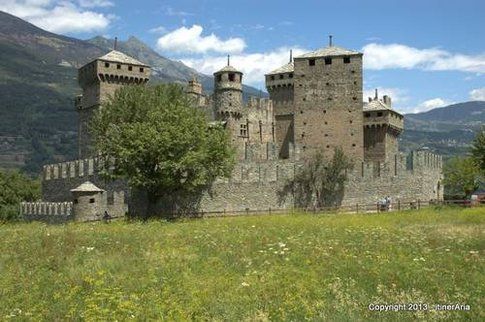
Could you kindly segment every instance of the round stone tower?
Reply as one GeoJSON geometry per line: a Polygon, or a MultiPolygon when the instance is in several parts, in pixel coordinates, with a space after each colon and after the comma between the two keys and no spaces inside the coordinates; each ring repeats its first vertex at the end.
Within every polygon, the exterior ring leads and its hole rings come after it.
{"type": "Polygon", "coordinates": [[[75,221],[90,221],[102,219],[104,213],[107,209],[107,200],[105,190],[99,188],[89,181],[87,181],[75,188],[70,190],[73,198],[73,212],[75,221]]]}
{"type": "Polygon", "coordinates": [[[218,119],[226,120],[229,112],[240,112],[242,108],[242,77],[243,73],[237,70],[229,64],[229,55],[228,58],[228,65],[214,73],[214,108],[218,119]]]}

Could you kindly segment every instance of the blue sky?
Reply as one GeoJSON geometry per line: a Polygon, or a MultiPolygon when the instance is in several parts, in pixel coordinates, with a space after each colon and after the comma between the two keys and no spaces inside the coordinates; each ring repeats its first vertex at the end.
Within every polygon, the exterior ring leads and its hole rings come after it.
{"type": "Polygon", "coordinates": [[[327,35],[332,34],[336,45],[364,52],[364,83],[365,97],[377,87],[381,94],[391,94],[396,109],[404,112],[421,111],[457,102],[472,100],[485,100],[485,0],[359,1],[355,0],[339,1],[221,1],[199,0],[158,1],[84,0],[1,0],[0,9],[21,17],[47,30],[84,39],[99,35],[127,39],[131,34],[142,40],[168,58],[180,60],[202,72],[209,74],[224,65],[226,53],[232,55],[231,64],[245,72],[245,83],[264,89],[263,74],[287,62],[290,47],[298,54],[328,45],[327,35]]]}

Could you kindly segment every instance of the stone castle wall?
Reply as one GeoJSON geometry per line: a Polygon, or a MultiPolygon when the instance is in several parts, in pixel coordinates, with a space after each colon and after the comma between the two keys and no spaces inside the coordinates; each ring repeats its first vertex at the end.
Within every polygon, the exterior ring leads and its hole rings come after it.
{"type": "MultiPolygon", "coordinates": [[[[210,189],[203,191],[198,195],[192,195],[187,199],[182,199],[175,202],[162,201],[158,206],[160,210],[177,212],[188,204],[194,205],[195,212],[238,212],[274,209],[290,209],[295,205],[291,192],[284,193],[285,187],[302,165],[299,161],[267,159],[267,160],[253,161],[249,160],[238,163],[230,179],[219,179],[214,182],[210,189]]],[[[388,163],[370,162],[361,162],[355,165],[346,187],[342,205],[347,206],[358,204],[372,204],[388,195],[396,202],[400,200],[406,201],[417,200],[427,201],[441,199],[443,195],[442,175],[441,171],[442,163],[441,157],[426,151],[416,151],[407,156],[398,154],[388,163]]],[[[106,190],[109,208],[112,214],[116,216],[118,212],[126,211],[128,203],[130,210],[144,208],[139,205],[144,203],[143,199],[132,200],[128,197],[130,193],[125,181],[106,182],[97,175],[100,165],[95,158],[44,166],[43,199],[47,201],[60,201],[70,200],[69,190],[87,180],[106,190]]]]}

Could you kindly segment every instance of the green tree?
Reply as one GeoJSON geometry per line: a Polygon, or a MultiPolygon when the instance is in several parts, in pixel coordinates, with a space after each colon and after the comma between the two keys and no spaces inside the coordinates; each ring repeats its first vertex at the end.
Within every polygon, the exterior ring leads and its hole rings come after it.
{"type": "Polygon", "coordinates": [[[482,175],[485,175],[485,127],[482,127],[480,131],[477,134],[475,138],[472,143],[471,151],[472,157],[474,161],[482,173],[482,175]]]}
{"type": "Polygon", "coordinates": [[[162,84],[154,87],[138,86],[128,86],[118,90],[112,100],[104,105],[96,115],[91,127],[95,140],[95,147],[99,154],[105,158],[103,174],[110,179],[125,178],[133,189],[146,192],[150,206],[147,215],[154,215],[153,205],[162,198],[173,195],[194,193],[207,186],[217,177],[230,176],[234,163],[234,152],[231,146],[228,134],[222,125],[216,124],[209,125],[205,115],[200,109],[194,107],[180,85],[172,84],[162,84]]]}
{"type": "Polygon", "coordinates": [[[477,189],[479,185],[479,170],[473,159],[470,157],[453,157],[446,162],[443,170],[444,174],[445,195],[449,198],[464,198],[470,195],[470,193],[477,189]]]}
{"type": "Polygon", "coordinates": [[[0,221],[17,220],[19,217],[19,206],[22,201],[34,201],[40,199],[40,184],[39,180],[34,180],[19,172],[6,172],[0,171],[0,221]]]}
{"type": "Polygon", "coordinates": [[[299,207],[308,208],[312,207],[317,208],[333,206],[337,206],[341,203],[343,196],[345,184],[348,178],[347,174],[353,167],[353,163],[344,153],[341,148],[336,148],[331,159],[325,158],[321,152],[317,152],[313,157],[307,160],[302,168],[298,171],[293,180],[291,180],[285,188],[286,191],[292,191],[296,205],[299,207]]]}

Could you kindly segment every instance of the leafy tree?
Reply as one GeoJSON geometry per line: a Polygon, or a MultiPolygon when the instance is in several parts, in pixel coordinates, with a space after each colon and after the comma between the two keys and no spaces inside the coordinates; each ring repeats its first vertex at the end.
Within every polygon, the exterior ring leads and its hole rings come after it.
{"type": "Polygon", "coordinates": [[[34,180],[19,172],[4,172],[0,171],[0,221],[15,220],[19,218],[19,206],[21,201],[34,201],[40,199],[40,184],[39,180],[34,180]]]}
{"type": "Polygon", "coordinates": [[[472,157],[474,161],[483,174],[485,175],[485,127],[482,127],[480,131],[477,134],[475,138],[472,143],[471,151],[472,157]]]}
{"type": "Polygon", "coordinates": [[[472,158],[468,157],[453,157],[446,162],[443,170],[444,174],[445,195],[449,197],[465,198],[470,195],[470,193],[477,189],[479,185],[479,170],[472,158]]]}
{"type": "Polygon", "coordinates": [[[154,215],[153,207],[161,198],[178,194],[196,193],[200,189],[209,185],[215,178],[230,175],[234,164],[234,154],[227,132],[221,124],[209,125],[205,115],[200,109],[193,107],[190,98],[186,96],[181,86],[174,84],[162,84],[154,87],[138,86],[127,86],[118,90],[112,100],[104,105],[97,114],[91,126],[94,135],[96,151],[105,159],[103,173],[108,179],[125,178],[133,189],[146,192],[150,206],[147,215],[154,215]]]}
{"type": "Polygon", "coordinates": [[[326,159],[321,152],[317,152],[312,158],[308,159],[292,181],[289,182],[285,190],[291,190],[294,196],[294,199],[297,206],[307,208],[312,207],[317,208],[333,206],[337,206],[341,203],[343,196],[345,184],[348,178],[346,173],[353,169],[353,163],[343,152],[341,148],[336,148],[331,159],[326,159]]]}

